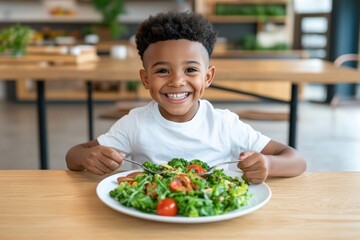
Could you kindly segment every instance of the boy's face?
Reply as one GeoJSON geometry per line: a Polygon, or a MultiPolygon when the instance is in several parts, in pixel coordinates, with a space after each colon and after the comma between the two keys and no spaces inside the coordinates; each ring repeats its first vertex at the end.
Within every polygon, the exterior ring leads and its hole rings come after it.
{"type": "Polygon", "coordinates": [[[144,87],[149,90],[152,97],[159,105],[160,111],[163,117],[171,121],[178,122],[185,122],[191,120],[195,114],[198,108],[198,100],[203,96],[205,88],[209,87],[214,77],[215,68],[209,65],[208,53],[201,43],[182,39],[180,40],[174,40],[160,41],[149,46],[144,53],[143,60],[144,69],[140,69],[140,74],[144,87]]]}

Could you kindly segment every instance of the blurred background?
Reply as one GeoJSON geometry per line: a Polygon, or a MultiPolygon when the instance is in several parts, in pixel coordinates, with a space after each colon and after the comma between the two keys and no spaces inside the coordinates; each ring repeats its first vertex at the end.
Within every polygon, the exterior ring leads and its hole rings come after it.
{"type": "MultiPolygon", "coordinates": [[[[29,54],[37,47],[51,46],[60,51],[66,47],[75,51],[75,46],[92,46],[97,57],[107,56],[117,58],[138,57],[134,46],[134,34],[138,24],[150,15],[171,10],[182,11],[193,11],[203,14],[213,23],[218,32],[218,40],[212,58],[275,59],[295,59],[318,58],[333,62],[343,54],[359,54],[359,24],[360,2],[355,0],[152,0],[108,0],[0,0],[0,46],[1,56],[19,54],[6,49],[5,40],[16,31],[22,31],[21,39],[30,38],[26,44],[29,54]]],[[[300,87],[300,99],[298,141],[298,150],[306,157],[310,171],[360,171],[360,148],[359,125],[360,119],[359,84],[339,84],[333,85],[305,84],[300,87]]],[[[0,169],[38,169],[38,159],[35,100],[36,96],[35,85],[33,79],[24,78],[14,81],[0,81],[0,169]]],[[[86,85],[83,81],[46,82],[46,97],[48,101],[48,128],[50,169],[66,169],[64,157],[69,147],[87,140],[86,111],[84,104],[86,97],[86,85]]],[[[281,142],[287,143],[287,115],[288,107],[237,94],[226,93],[210,88],[204,97],[219,107],[227,108],[240,113],[241,118],[263,133],[281,142]],[[249,114],[249,111],[286,113],[276,118],[249,114]]],[[[144,104],[151,99],[148,92],[136,82],[102,82],[94,82],[95,116],[95,136],[104,133],[120,116],[118,111],[144,104]]],[[[262,83],[258,82],[238,82],[224,81],[223,85],[285,100],[290,99],[290,84],[281,82],[262,83]]],[[[357,69],[357,61],[350,61],[342,64],[357,69]]]]}

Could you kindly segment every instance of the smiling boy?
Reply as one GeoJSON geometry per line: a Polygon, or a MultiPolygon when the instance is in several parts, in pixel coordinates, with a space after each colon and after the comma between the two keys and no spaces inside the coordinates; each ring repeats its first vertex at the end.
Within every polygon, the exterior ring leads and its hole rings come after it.
{"type": "Polygon", "coordinates": [[[295,149],[273,140],[257,131],[241,121],[237,115],[227,110],[215,109],[210,102],[202,99],[205,89],[211,85],[215,75],[215,66],[210,66],[210,59],[216,39],[216,33],[211,24],[201,15],[189,12],[161,13],[151,17],[139,25],[136,36],[137,48],[143,64],[140,74],[143,86],[149,91],[153,100],[146,106],[134,109],[127,115],[117,121],[108,132],[89,142],[74,146],[68,152],[66,158],[68,168],[72,170],[81,170],[85,169],[96,174],[103,174],[112,172],[121,166],[126,152],[138,162],[152,161],[157,164],[165,163],[173,158],[198,159],[205,161],[211,166],[223,161],[227,161],[235,158],[241,160],[238,166],[244,173],[245,177],[254,183],[261,183],[269,176],[289,177],[298,175],[306,170],[306,162],[295,149]]]}
{"type": "Polygon", "coordinates": [[[209,57],[207,51],[200,42],[195,42],[182,39],[174,40],[161,41],[151,44],[145,51],[142,59],[144,68],[140,70],[140,74],[144,87],[150,91],[151,96],[159,105],[160,112],[165,119],[176,122],[186,122],[191,120],[196,113],[199,106],[199,101],[202,97],[206,88],[209,87],[213,79],[215,70],[214,66],[209,66],[209,57]]]}

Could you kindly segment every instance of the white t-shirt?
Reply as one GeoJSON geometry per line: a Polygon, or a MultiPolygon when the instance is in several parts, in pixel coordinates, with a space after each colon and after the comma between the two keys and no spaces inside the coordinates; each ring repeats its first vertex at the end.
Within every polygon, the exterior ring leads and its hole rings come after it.
{"type": "Polygon", "coordinates": [[[251,151],[260,152],[270,140],[270,139],[241,121],[237,115],[228,110],[214,109],[211,103],[206,100],[200,100],[199,108],[195,116],[190,121],[181,123],[170,121],[161,116],[157,103],[153,101],[146,106],[133,109],[125,116],[120,119],[112,126],[108,132],[98,137],[99,144],[105,146],[112,147],[130,155],[134,159],[139,162],[151,161],[157,164],[169,162],[172,158],[183,158],[187,160],[198,159],[206,162],[211,166],[220,162],[239,158],[239,154],[244,151],[251,151]]]}

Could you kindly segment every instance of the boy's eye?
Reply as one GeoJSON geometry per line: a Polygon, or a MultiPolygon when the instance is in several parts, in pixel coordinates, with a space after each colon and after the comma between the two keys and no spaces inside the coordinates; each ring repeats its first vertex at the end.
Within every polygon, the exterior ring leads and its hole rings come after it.
{"type": "Polygon", "coordinates": [[[197,72],[197,69],[195,68],[187,68],[185,72],[192,73],[193,72],[197,72]]]}
{"type": "Polygon", "coordinates": [[[168,73],[168,70],[166,69],[159,69],[154,72],[162,74],[168,73]]]}

